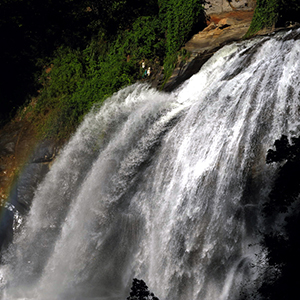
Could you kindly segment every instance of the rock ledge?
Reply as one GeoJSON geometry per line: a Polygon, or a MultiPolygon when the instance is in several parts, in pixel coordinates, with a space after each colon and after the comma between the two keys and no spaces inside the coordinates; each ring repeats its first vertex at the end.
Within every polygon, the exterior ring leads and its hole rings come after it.
{"type": "Polygon", "coordinates": [[[207,27],[203,30],[193,36],[191,40],[187,42],[184,48],[191,53],[190,58],[184,63],[180,63],[175,69],[171,77],[165,86],[163,90],[169,92],[173,90],[186,80],[199,71],[203,64],[218,50],[225,45],[232,42],[241,40],[247,32],[250,26],[254,11],[250,10],[251,11],[234,11],[218,14],[214,14],[210,15],[207,27]]]}

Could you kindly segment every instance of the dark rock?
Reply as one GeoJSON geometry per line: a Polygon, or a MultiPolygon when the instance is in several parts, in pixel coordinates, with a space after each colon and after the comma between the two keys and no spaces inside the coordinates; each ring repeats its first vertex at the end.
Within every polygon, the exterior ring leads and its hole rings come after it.
{"type": "MultiPolygon", "coordinates": [[[[49,164],[31,163],[26,165],[12,189],[9,196],[9,202],[7,203],[7,207],[0,207],[2,217],[0,220],[0,258],[1,256],[1,252],[9,245],[12,240],[13,236],[13,230],[14,214],[18,213],[22,216],[26,215],[29,210],[31,206],[35,191],[39,183],[42,181],[49,170],[49,164]]],[[[1,178],[2,183],[10,178],[3,176],[1,178]]]]}
{"type": "Polygon", "coordinates": [[[34,197],[34,193],[38,185],[43,179],[49,170],[49,165],[45,164],[31,163],[26,166],[20,175],[16,184],[9,195],[10,203],[22,214],[26,212],[30,209],[33,197],[34,197]]]}
{"type": "Polygon", "coordinates": [[[15,141],[2,141],[0,144],[0,156],[5,156],[9,155],[14,154],[15,148],[15,141]]]}
{"type": "Polygon", "coordinates": [[[15,142],[11,142],[7,143],[4,147],[4,151],[5,150],[7,154],[13,154],[15,150],[15,142]]]}
{"type": "Polygon", "coordinates": [[[0,256],[1,258],[1,253],[9,244],[12,240],[13,234],[13,224],[14,214],[11,210],[2,207],[1,209],[2,209],[1,213],[2,217],[0,220],[0,256]]]}
{"type": "Polygon", "coordinates": [[[32,156],[31,162],[34,163],[40,163],[49,162],[53,160],[58,152],[59,148],[57,144],[54,140],[45,140],[41,142],[35,150],[32,156]]]}
{"type": "Polygon", "coordinates": [[[214,54],[217,49],[214,49],[214,51],[208,51],[201,54],[195,56],[191,61],[179,68],[176,68],[173,73],[171,78],[170,79],[165,85],[163,89],[164,91],[169,92],[170,92],[176,88],[186,80],[188,79],[199,71],[205,62],[214,54]]]}

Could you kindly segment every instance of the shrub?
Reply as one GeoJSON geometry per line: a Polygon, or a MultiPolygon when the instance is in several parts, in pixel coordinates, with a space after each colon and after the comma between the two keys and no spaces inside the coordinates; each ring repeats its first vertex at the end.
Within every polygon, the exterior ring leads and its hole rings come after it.
{"type": "Polygon", "coordinates": [[[286,21],[291,21],[293,22],[300,21],[300,15],[299,17],[300,8],[300,4],[298,0],[257,0],[257,4],[253,18],[249,29],[245,37],[249,37],[256,33],[260,30],[276,26],[285,26],[286,21]]]}
{"type": "Polygon", "coordinates": [[[164,63],[164,69],[165,81],[171,75],[178,58],[177,52],[200,23],[205,21],[203,6],[204,0],[194,0],[186,2],[182,0],[170,0],[150,1],[144,8],[142,1],[130,6],[131,0],[113,1],[113,7],[106,1],[100,3],[108,12],[108,16],[112,21],[115,16],[109,12],[114,11],[124,14],[124,19],[128,13],[128,24],[123,20],[117,34],[114,27],[113,34],[109,34],[107,28],[103,28],[84,50],[74,49],[64,46],[58,48],[53,58],[48,63],[51,67],[50,73],[44,72],[41,82],[43,86],[36,109],[36,113],[45,116],[41,129],[42,133],[47,135],[66,136],[75,129],[85,115],[95,103],[100,103],[120,89],[142,79],[143,70],[140,65],[142,60],[146,61],[146,66],[152,68],[152,75],[159,71],[164,63]]]}
{"type": "Polygon", "coordinates": [[[154,294],[149,291],[147,286],[145,282],[143,280],[139,280],[135,278],[134,277],[131,289],[130,296],[126,298],[128,299],[126,300],[159,300],[154,294]]]}

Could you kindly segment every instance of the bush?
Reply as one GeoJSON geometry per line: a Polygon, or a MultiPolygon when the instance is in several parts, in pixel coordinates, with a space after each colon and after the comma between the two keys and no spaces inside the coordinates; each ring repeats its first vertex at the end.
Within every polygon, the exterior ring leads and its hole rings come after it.
{"type": "Polygon", "coordinates": [[[249,37],[261,30],[265,28],[269,28],[277,26],[285,26],[287,21],[295,22],[300,21],[300,14],[299,16],[300,8],[300,4],[298,0],[257,0],[257,3],[254,15],[249,29],[245,37],[249,37]]]}
{"type": "Polygon", "coordinates": [[[161,23],[162,23],[166,31],[166,45],[168,54],[172,54],[180,49],[184,44],[191,36],[195,32],[196,28],[198,31],[206,26],[206,19],[204,10],[204,6],[205,1],[201,0],[192,0],[188,1],[180,0],[171,0],[169,1],[160,1],[160,16],[162,19],[161,23]]]}
{"type": "Polygon", "coordinates": [[[134,277],[131,289],[130,296],[126,298],[128,299],[126,300],[159,300],[154,294],[149,291],[147,286],[143,280],[139,280],[135,278],[134,277]]]}
{"type": "Polygon", "coordinates": [[[84,50],[74,49],[65,46],[59,47],[54,56],[47,64],[51,66],[41,77],[42,88],[35,114],[45,116],[41,128],[44,135],[67,137],[72,132],[95,103],[100,103],[120,89],[142,79],[143,71],[141,64],[143,59],[146,63],[146,67],[151,67],[153,75],[159,71],[163,63],[165,80],[171,75],[178,58],[177,52],[190,36],[198,25],[205,22],[203,6],[204,0],[194,0],[186,2],[182,0],[170,0],[151,1],[143,6],[142,0],[132,6],[128,5],[133,1],[127,0],[125,1],[113,1],[113,7],[106,1],[98,3],[108,14],[109,19],[113,20],[115,16],[109,12],[114,11],[124,14],[123,18],[128,17],[128,23],[120,21],[118,33],[116,35],[116,27],[110,35],[107,28],[103,28],[84,50]]]}

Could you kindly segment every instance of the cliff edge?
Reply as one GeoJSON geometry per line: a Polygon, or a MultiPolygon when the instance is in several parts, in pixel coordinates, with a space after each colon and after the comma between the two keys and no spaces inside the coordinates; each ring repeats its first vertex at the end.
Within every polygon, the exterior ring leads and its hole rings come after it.
{"type": "Polygon", "coordinates": [[[185,45],[184,47],[190,54],[189,58],[185,63],[179,62],[168,82],[164,85],[164,90],[168,92],[173,90],[186,80],[199,71],[203,64],[220,48],[229,43],[240,40],[245,36],[250,26],[254,12],[256,1],[238,0],[231,1],[225,0],[212,0],[206,4],[207,18],[207,27],[193,36],[185,45]]]}

